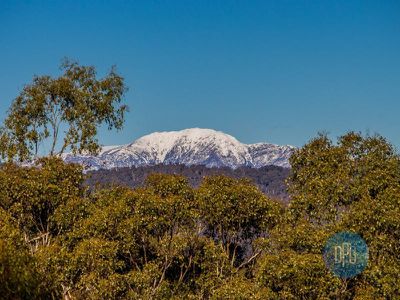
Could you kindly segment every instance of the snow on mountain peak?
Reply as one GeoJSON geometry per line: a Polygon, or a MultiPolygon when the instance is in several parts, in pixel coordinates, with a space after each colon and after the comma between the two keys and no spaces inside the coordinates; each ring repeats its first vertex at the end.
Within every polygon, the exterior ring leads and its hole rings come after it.
{"type": "Polygon", "coordinates": [[[127,145],[104,147],[98,156],[68,154],[64,156],[65,161],[70,162],[75,162],[83,164],[90,169],[94,169],[137,166],[163,164],[205,165],[209,167],[226,167],[236,168],[242,166],[248,166],[257,168],[268,165],[276,165],[285,167],[289,167],[288,159],[295,147],[290,146],[280,146],[268,143],[244,144],[240,142],[232,136],[212,129],[191,128],[179,131],[159,132],[155,132],[142,137],[127,145]]]}

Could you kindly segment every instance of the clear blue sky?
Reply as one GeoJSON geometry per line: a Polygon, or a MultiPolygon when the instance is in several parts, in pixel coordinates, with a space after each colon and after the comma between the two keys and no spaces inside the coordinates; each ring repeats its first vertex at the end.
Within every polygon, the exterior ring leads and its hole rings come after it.
{"type": "Polygon", "coordinates": [[[30,82],[33,75],[58,74],[58,66],[62,57],[66,56],[97,67],[101,76],[115,63],[130,89],[125,99],[131,110],[127,117],[125,129],[120,133],[101,131],[100,140],[103,144],[122,144],[153,131],[175,130],[193,127],[211,128],[224,131],[247,143],[262,141],[300,146],[321,131],[328,131],[333,138],[350,130],[382,134],[399,148],[400,142],[400,1],[351,1],[303,1],[299,0],[259,1],[172,1],[12,1],[2,0],[0,4],[0,118],[4,118],[8,106],[25,84],[30,82]]]}

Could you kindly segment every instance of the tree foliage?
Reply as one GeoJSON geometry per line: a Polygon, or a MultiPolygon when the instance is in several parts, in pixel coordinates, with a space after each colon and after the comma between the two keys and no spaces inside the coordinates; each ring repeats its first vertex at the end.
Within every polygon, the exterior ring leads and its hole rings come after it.
{"type": "Polygon", "coordinates": [[[334,143],[322,135],[311,141],[293,155],[290,183],[291,201],[288,206],[284,206],[266,196],[248,180],[217,176],[205,177],[199,187],[193,188],[188,179],[178,175],[152,174],[142,187],[133,188],[118,186],[88,190],[83,185],[84,178],[81,167],[65,164],[55,157],[42,160],[34,167],[23,167],[12,164],[2,165],[0,173],[0,292],[3,299],[310,299],[395,299],[399,296],[400,248],[400,192],[399,159],[392,146],[380,136],[364,137],[356,133],[349,133],[334,143]],[[358,232],[369,246],[369,264],[362,274],[346,280],[336,277],[325,267],[321,252],[329,236],[342,230],[358,232]]]}
{"type": "Polygon", "coordinates": [[[14,100],[9,110],[8,115],[0,132],[0,152],[3,159],[24,161],[40,155],[40,150],[50,149],[48,153],[41,153],[52,156],[61,154],[68,149],[75,153],[84,151],[95,153],[100,149],[96,137],[98,127],[104,123],[110,129],[114,128],[118,129],[122,128],[124,117],[127,107],[121,103],[126,89],[123,78],[118,75],[114,66],[105,78],[97,79],[96,69],[92,66],[83,66],[74,61],[65,60],[59,68],[64,72],[60,77],[54,78],[47,75],[34,77],[32,83],[25,86],[22,91],[14,100]]]}
{"type": "Polygon", "coordinates": [[[271,237],[266,243],[268,251],[260,261],[260,275],[263,283],[277,293],[282,298],[293,299],[306,298],[347,299],[396,299],[400,294],[398,277],[392,275],[400,270],[400,238],[400,205],[398,193],[400,186],[400,160],[393,147],[381,136],[364,137],[357,133],[351,132],[339,138],[336,145],[325,135],[320,135],[295,153],[291,158],[292,171],[289,181],[289,188],[292,198],[285,214],[284,221],[271,232],[271,237]],[[340,231],[353,231],[361,235],[367,243],[369,250],[369,263],[365,271],[356,277],[344,280],[335,277],[324,268],[321,252],[329,236],[340,231]]]}

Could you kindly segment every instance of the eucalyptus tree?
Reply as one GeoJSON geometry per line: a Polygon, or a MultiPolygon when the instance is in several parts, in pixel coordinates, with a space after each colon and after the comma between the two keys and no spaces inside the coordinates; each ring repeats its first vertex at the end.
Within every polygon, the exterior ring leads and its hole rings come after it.
{"type": "Polygon", "coordinates": [[[400,281],[398,275],[400,270],[400,158],[395,149],[386,139],[378,135],[365,137],[358,133],[350,132],[338,138],[336,143],[324,135],[320,135],[295,152],[290,159],[292,170],[288,181],[291,199],[280,224],[271,231],[271,236],[265,241],[266,253],[259,261],[257,278],[260,284],[275,292],[280,299],[397,299],[400,292],[400,281]],[[340,278],[331,273],[325,265],[322,253],[328,239],[334,234],[343,231],[357,232],[367,243],[369,258],[368,265],[362,273],[352,278],[340,278]]]}
{"type": "Polygon", "coordinates": [[[0,151],[2,158],[8,161],[25,161],[36,157],[40,154],[47,156],[59,156],[68,149],[75,153],[81,153],[85,151],[94,154],[98,152],[100,147],[96,136],[99,126],[106,125],[109,130],[122,128],[124,121],[124,115],[128,108],[123,104],[124,96],[127,90],[123,77],[119,75],[114,66],[104,78],[98,78],[95,67],[81,65],[76,62],[65,59],[60,67],[62,74],[58,77],[52,77],[47,75],[35,76],[30,84],[26,85],[12,103],[0,132],[0,151]]]}

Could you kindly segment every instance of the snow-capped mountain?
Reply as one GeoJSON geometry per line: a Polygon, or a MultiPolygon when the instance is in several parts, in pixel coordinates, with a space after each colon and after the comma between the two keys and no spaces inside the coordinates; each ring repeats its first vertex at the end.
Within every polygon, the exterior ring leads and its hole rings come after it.
{"type": "Polygon", "coordinates": [[[295,148],[292,146],[280,146],[268,143],[244,144],[240,142],[232,136],[219,131],[208,129],[193,128],[179,131],[163,132],[156,132],[142,137],[127,145],[113,146],[104,146],[98,156],[64,154],[63,159],[67,162],[73,162],[85,165],[89,170],[118,168],[119,167],[142,166],[146,165],[167,164],[204,165],[208,167],[224,167],[237,168],[243,166],[248,166],[257,168],[269,165],[273,165],[289,167],[288,159],[295,148]]]}

